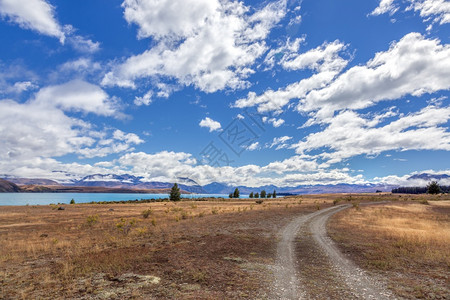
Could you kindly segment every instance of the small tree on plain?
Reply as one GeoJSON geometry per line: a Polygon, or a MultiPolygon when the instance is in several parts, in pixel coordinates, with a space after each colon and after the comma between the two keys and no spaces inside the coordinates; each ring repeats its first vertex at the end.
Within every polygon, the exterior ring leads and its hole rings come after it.
{"type": "Polygon", "coordinates": [[[431,181],[427,186],[427,192],[430,194],[437,194],[441,192],[441,190],[437,182],[435,181],[431,181]]]}
{"type": "Polygon", "coordinates": [[[181,193],[179,188],[177,184],[178,183],[175,183],[172,188],[170,194],[170,201],[180,201],[181,199],[181,193]]]}
{"type": "Polygon", "coordinates": [[[239,191],[237,187],[234,191],[233,196],[233,198],[239,198],[239,191]]]}
{"type": "Polygon", "coordinates": [[[233,198],[233,193],[230,193],[229,196],[230,199],[233,198]]]}
{"type": "Polygon", "coordinates": [[[260,196],[262,198],[266,198],[266,191],[264,190],[262,190],[260,196]]]}
{"type": "Polygon", "coordinates": [[[249,198],[254,198],[254,195],[252,191],[249,195],[249,198]]]}
{"type": "Polygon", "coordinates": [[[274,198],[278,197],[277,196],[276,192],[274,189],[272,196],[274,198]]]}
{"type": "Polygon", "coordinates": [[[271,198],[272,196],[271,192],[270,194],[269,192],[267,195],[267,198],[271,198]]]}
{"type": "Polygon", "coordinates": [[[259,198],[259,193],[257,193],[259,192],[255,193],[254,198],[259,198]]]}

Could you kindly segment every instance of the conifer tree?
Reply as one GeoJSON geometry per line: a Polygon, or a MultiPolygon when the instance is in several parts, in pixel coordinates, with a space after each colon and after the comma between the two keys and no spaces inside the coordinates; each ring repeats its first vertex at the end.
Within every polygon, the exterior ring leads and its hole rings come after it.
{"type": "Polygon", "coordinates": [[[179,188],[177,184],[178,183],[175,183],[172,188],[169,197],[170,201],[180,201],[181,199],[181,193],[179,188]]]}

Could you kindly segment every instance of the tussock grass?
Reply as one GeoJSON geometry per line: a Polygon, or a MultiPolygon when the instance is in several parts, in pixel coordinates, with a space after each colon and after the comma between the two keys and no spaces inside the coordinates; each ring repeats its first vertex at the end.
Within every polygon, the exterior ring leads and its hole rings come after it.
{"type": "Polygon", "coordinates": [[[450,273],[450,201],[443,202],[427,201],[428,205],[419,204],[423,199],[414,203],[410,202],[365,207],[361,205],[359,210],[347,210],[336,215],[329,225],[329,230],[333,238],[362,266],[372,271],[379,272],[388,277],[391,284],[391,288],[400,296],[408,298],[427,298],[433,295],[444,296],[450,293],[449,283],[450,273]]]}

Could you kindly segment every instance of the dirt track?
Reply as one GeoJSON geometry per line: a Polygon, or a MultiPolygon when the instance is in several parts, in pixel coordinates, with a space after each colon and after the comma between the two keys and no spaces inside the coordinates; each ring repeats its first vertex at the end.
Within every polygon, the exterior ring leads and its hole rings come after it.
{"type": "Polygon", "coordinates": [[[331,216],[339,211],[350,207],[350,205],[339,205],[295,218],[279,232],[279,239],[275,270],[274,299],[321,299],[325,298],[344,299],[392,299],[392,295],[383,288],[381,284],[372,278],[344,256],[337,248],[326,232],[326,223],[331,216]],[[307,266],[318,262],[322,269],[315,266],[307,266]],[[302,254],[302,243],[308,245],[302,254]],[[311,280],[315,282],[313,287],[308,284],[311,280]],[[323,273],[332,273],[324,277],[323,273]],[[316,275],[322,278],[310,278],[316,275]],[[297,237],[301,241],[296,241],[297,237]],[[316,273],[310,271],[314,269],[316,273]]]}

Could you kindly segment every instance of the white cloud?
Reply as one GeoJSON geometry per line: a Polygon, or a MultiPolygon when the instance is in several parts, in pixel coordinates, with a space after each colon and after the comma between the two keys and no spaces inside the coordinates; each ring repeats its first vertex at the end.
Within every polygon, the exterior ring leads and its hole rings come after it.
{"type": "Polygon", "coordinates": [[[62,28],[55,18],[54,7],[45,0],[0,0],[0,14],[3,18],[7,17],[9,21],[18,24],[21,28],[34,30],[42,34],[58,38],[63,44],[65,39],[65,35],[62,28]]]}
{"type": "Polygon", "coordinates": [[[259,96],[253,92],[249,92],[246,98],[239,99],[234,103],[234,107],[244,108],[245,107],[258,106],[258,112],[274,111],[281,114],[283,107],[289,103],[291,99],[300,99],[305,97],[309,92],[323,87],[330,83],[342,70],[347,65],[347,61],[340,57],[339,53],[345,49],[345,45],[337,41],[331,43],[327,43],[303,53],[297,53],[300,45],[305,39],[302,38],[286,44],[276,51],[270,52],[266,58],[266,64],[270,65],[275,63],[275,57],[277,53],[284,53],[280,61],[281,65],[288,69],[301,69],[308,68],[318,72],[310,77],[291,84],[284,88],[281,88],[276,91],[269,89],[259,96]]]}
{"type": "Polygon", "coordinates": [[[144,96],[140,97],[135,97],[134,104],[138,106],[145,105],[149,106],[152,102],[153,91],[148,91],[144,96]]]}
{"type": "Polygon", "coordinates": [[[145,38],[153,36],[157,38],[162,38],[168,36],[172,36],[175,38],[191,36],[198,28],[206,25],[208,17],[214,14],[220,7],[220,2],[216,0],[196,0],[174,1],[153,1],[131,0],[125,0],[122,4],[124,11],[124,16],[128,23],[133,23],[139,26],[138,38],[145,38]]]}
{"type": "Polygon", "coordinates": [[[216,131],[220,130],[221,128],[221,124],[218,122],[213,120],[208,117],[204,118],[206,119],[201,120],[199,124],[201,128],[202,127],[205,127],[209,129],[209,132],[216,131]]]}
{"type": "MultiPolygon", "coordinates": [[[[276,128],[281,126],[281,125],[285,123],[286,122],[282,119],[280,118],[278,119],[274,118],[270,118],[265,121],[271,124],[276,128]]],[[[265,118],[267,117],[263,117],[263,119],[265,118]]]]}
{"type": "Polygon", "coordinates": [[[93,113],[98,115],[111,116],[124,116],[118,112],[116,101],[108,96],[100,87],[81,80],[73,80],[66,83],[59,85],[50,86],[43,88],[37,93],[33,102],[36,105],[42,105],[46,107],[53,106],[61,109],[65,111],[75,111],[87,113],[93,113]]]}
{"type": "MultiPolygon", "coordinates": [[[[431,22],[427,28],[427,31],[430,31],[433,25],[437,23],[441,25],[445,24],[450,23],[450,2],[443,0],[407,0],[411,4],[404,11],[409,11],[414,10],[415,12],[419,12],[420,16],[422,17],[424,22],[431,22]]],[[[379,6],[373,11],[368,15],[373,15],[375,16],[387,13],[391,15],[398,11],[399,7],[394,4],[394,0],[381,0],[379,6]]]]}
{"type": "Polygon", "coordinates": [[[287,148],[289,144],[285,143],[293,138],[289,136],[283,136],[281,137],[275,137],[270,145],[268,145],[269,148],[273,148],[273,147],[277,146],[276,149],[277,150],[285,148],[287,148]]]}
{"type": "Polygon", "coordinates": [[[142,176],[149,181],[175,182],[178,177],[187,177],[192,179],[202,185],[214,182],[221,182],[233,185],[243,185],[256,187],[264,185],[273,184],[284,187],[291,186],[313,184],[361,183],[364,182],[361,175],[351,176],[344,170],[327,170],[320,169],[319,165],[314,161],[305,160],[305,156],[298,155],[282,161],[277,161],[262,167],[254,165],[247,165],[239,167],[221,166],[223,167],[214,167],[207,165],[198,165],[191,154],[180,152],[180,153],[164,151],[153,154],[149,154],[141,152],[137,153],[127,153],[117,160],[117,165],[121,171],[131,173],[137,176],[142,176]],[[273,176],[274,172],[278,176],[273,176]]]}
{"type": "Polygon", "coordinates": [[[69,36],[68,41],[72,46],[75,49],[80,52],[85,53],[91,54],[96,52],[100,50],[100,43],[98,42],[94,42],[91,40],[84,37],[77,35],[73,35],[75,36],[69,36]]]}
{"type": "Polygon", "coordinates": [[[251,151],[257,150],[261,148],[260,147],[259,142],[255,142],[253,143],[246,148],[246,150],[251,151]]]}
{"type": "Polygon", "coordinates": [[[399,150],[403,151],[410,150],[450,150],[450,134],[443,125],[450,121],[450,107],[427,106],[418,112],[401,117],[383,126],[379,126],[384,117],[380,116],[369,116],[365,118],[352,111],[343,111],[329,121],[329,125],[322,131],[310,134],[303,140],[291,146],[300,154],[304,154],[314,150],[324,150],[318,156],[329,164],[336,163],[348,158],[363,154],[373,156],[389,150],[399,150]]]}
{"type": "Polygon", "coordinates": [[[440,25],[450,23],[450,2],[445,0],[410,0],[411,6],[407,8],[407,10],[412,9],[417,12],[420,12],[420,16],[426,21],[430,21],[433,23],[439,23],[440,25]]]}
{"type": "MultiPolygon", "coordinates": [[[[423,170],[421,171],[416,171],[402,176],[394,175],[390,175],[382,177],[374,177],[374,181],[379,183],[391,185],[408,186],[418,186],[422,187],[426,186],[429,182],[429,180],[420,178],[414,177],[414,175],[422,174],[427,173],[425,174],[442,175],[450,175],[450,170],[423,170]]],[[[450,178],[444,178],[437,180],[440,185],[450,185],[450,178]]]]}
{"type": "Polygon", "coordinates": [[[73,154],[85,157],[105,156],[109,154],[134,150],[133,146],[143,142],[137,135],[116,130],[111,133],[111,129],[96,130],[92,124],[81,119],[69,116],[68,112],[74,111],[108,116],[117,114],[114,102],[110,100],[107,94],[98,87],[83,81],[76,80],[60,85],[45,87],[38,91],[31,99],[24,103],[20,103],[10,100],[0,100],[0,153],[0,160],[10,161],[13,165],[22,164],[26,161],[41,158],[57,157],[68,154],[73,154]]]}
{"type": "Polygon", "coordinates": [[[339,53],[346,49],[346,45],[337,40],[331,43],[325,43],[318,47],[310,50],[304,53],[297,53],[284,56],[281,62],[284,69],[291,70],[299,70],[308,68],[319,72],[340,71],[347,65],[347,61],[340,57],[339,53]]]}
{"type": "Polygon", "coordinates": [[[245,79],[254,72],[251,68],[257,58],[261,56],[267,49],[264,41],[270,30],[285,14],[285,0],[269,4],[249,16],[249,9],[240,2],[220,1],[215,0],[203,1],[166,0],[164,1],[125,1],[123,5],[127,21],[138,24],[139,30],[139,38],[152,37],[158,41],[155,46],[141,54],[130,57],[123,63],[114,67],[112,71],[103,78],[102,84],[133,88],[137,79],[157,77],[175,79],[180,85],[193,85],[204,92],[213,92],[227,88],[235,89],[244,87],[249,84],[245,79]]]}
{"type": "Polygon", "coordinates": [[[394,3],[395,0],[380,0],[379,6],[375,8],[369,15],[377,16],[383,14],[388,13],[391,15],[392,15],[399,9],[394,3]]]}
{"type": "Polygon", "coordinates": [[[338,77],[329,85],[321,89],[313,90],[302,99],[297,107],[299,111],[306,112],[317,111],[316,117],[323,120],[332,116],[334,112],[344,109],[362,109],[373,105],[377,102],[385,100],[394,100],[406,95],[420,96],[426,93],[432,93],[437,91],[450,89],[450,81],[446,79],[450,77],[450,45],[441,45],[438,39],[425,39],[420,33],[410,33],[397,42],[393,42],[387,51],[378,53],[364,66],[357,66],[353,67],[338,77]]]}

